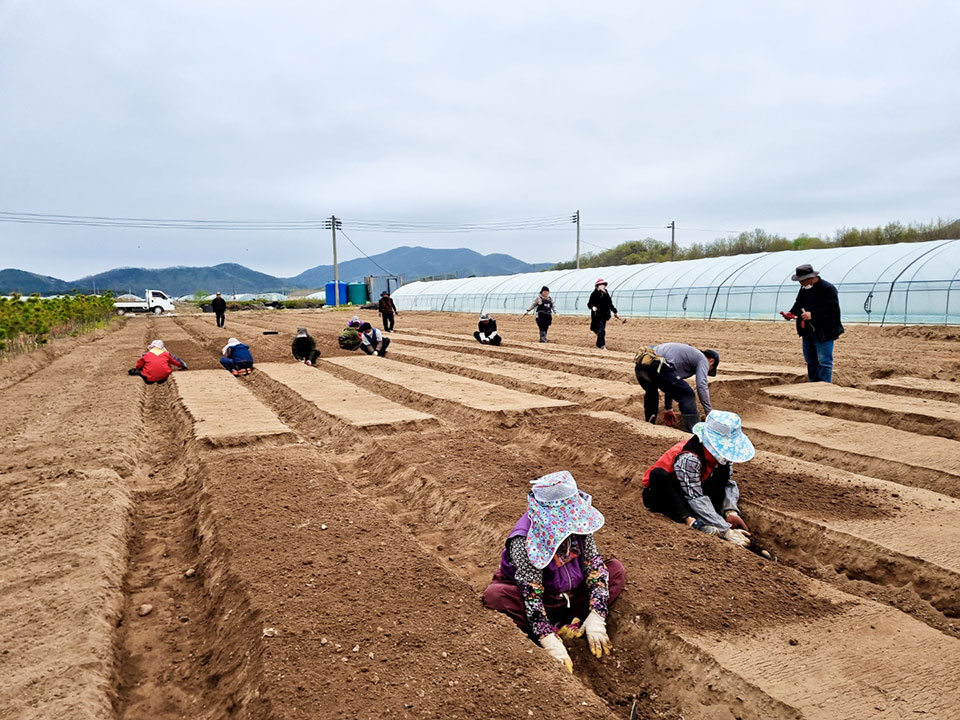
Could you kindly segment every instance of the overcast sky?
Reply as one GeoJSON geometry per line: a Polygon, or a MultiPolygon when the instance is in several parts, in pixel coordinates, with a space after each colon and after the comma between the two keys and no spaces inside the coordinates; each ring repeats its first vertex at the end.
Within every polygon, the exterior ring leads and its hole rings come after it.
{"type": "MultiPolygon", "coordinates": [[[[607,247],[642,236],[669,238],[668,229],[603,231],[590,223],[664,225],[675,218],[681,243],[712,240],[724,231],[758,228],[785,234],[832,234],[837,228],[957,217],[960,192],[960,2],[596,2],[321,2],[0,0],[0,211],[101,216],[260,220],[344,217],[344,231],[370,255],[400,245],[471,248],[536,261],[568,260],[574,252],[574,226],[518,233],[378,234],[351,229],[349,220],[491,221],[560,216],[582,210],[584,241],[607,247]]],[[[332,259],[328,232],[275,233],[67,227],[0,223],[0,264],[68,279],[118,266],[202,265],[234,261],[271,274],[292,275],[332,259]]],[[[344,242],[340,260],[359,255],[344,242]]]]}

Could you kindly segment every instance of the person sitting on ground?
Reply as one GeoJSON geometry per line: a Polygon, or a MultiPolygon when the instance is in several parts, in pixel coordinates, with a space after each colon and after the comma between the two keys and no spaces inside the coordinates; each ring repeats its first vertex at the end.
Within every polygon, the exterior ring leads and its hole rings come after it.
{"type": "Polygon", "coordinates": [[[254,363],[252,355],[248,346],[240,342],[237,338],[231,337],[222,349],[223,356],[220,360],[220,364],[234,375],[248,374],[253,367],[254,363]]]}
{"type": "Polygon", "coordinates": [[[386,357],[387,348],[390,343],[390,338],[385,337],[380,330],[365,322],[360,327],[361,348],[367,355],[378,355],[382,357],[386,357]]]}
{"type": "Polygon", "coordinates": [[[181,369],[188,368],[185,363],[166,349],[162,340],[157,339],[151,342],[147,351],[138,360],[135,366],[127,372],[132,376],[140,376],[146,384],[164,384],[176,366],[181,369]]]}
{"type": "Polygon", "coordinates": [[[308,365],[314,365],[322,353],[316,349],[316,343],[314,338],[310,335],[305,327],[298,327],[296,335],[292,342],[291,349],[295,359],[308,365]]]}
{"type": "Polygon", "coordinates": [[[667,343],[642,349],[635,355],[635,376],[645,392],[644,401],[644,418],[655,425],[659,411],[659,390],[664,392],[664,425],[677,426],[676,416],[672,409],[674,400],[678,402],[685,426],[688,433],[700,419],[694,392],[685,380],[692,375],[696,377],[697,393],[706,416],[712,411],[707,378],[716,376],[720,355],[714,350],[699,350],[684,343],[667,343]]]}
{"type": "Polygon", "coordinates": [[[573,477],[567,470],[549,474],[534,481],[528,499],[528,508],[509,534],[501,554],[500,566],[483,595],[483,603],[486,608],[505,613],[524,631],[572,674],[572,663],[563,641],[585,635],[590,650],[597,658],[609,653],[612,645],[606,630],[606,619],[610,604],[616,600],[625,585],[625,569],[615,558],[603,559],[592,535],[604,525],[604,516],[592,506],[592,496],[579,490],[573,477]]]}
{"type": "Polygon", "coordinates": [[[474,337],[482,344],[488,344],[496,346],[500,345],[502,341],[502,337],[498,334],[496,320],[486,313],[479,315],[478,327],[478,331],[474,332],[474,337]]]}
{"type": "Polygon", "coordinates": [[[713,410],[705,422],[694,425],[693,436],[674,445],[646,472],[642,480],[642,502],[650,511],[664,514],[677,522],[744,547],[750,544],[748,529],[738,510],[739,488],[733,477],[733,464],[747,462],[755,456],[754,446],[742,431],[740,416],[732,412],[713,410]]]}
{"type": "Polygon", "coordinates": [[[395,321],[395,315],[400,315],[393,300],[387,291],[383,291],[378,302],[378,311],[382,318],[385,333],[390,332],[394,329],[395,321]]]}
{"type": "Polygon", "coordinates": [[[354,318],[341,333],[337,340],[338,344],[341,349],[353,351],[361,346],[361,339],[359,330],[361,323],[355,315],[354,318]]]}

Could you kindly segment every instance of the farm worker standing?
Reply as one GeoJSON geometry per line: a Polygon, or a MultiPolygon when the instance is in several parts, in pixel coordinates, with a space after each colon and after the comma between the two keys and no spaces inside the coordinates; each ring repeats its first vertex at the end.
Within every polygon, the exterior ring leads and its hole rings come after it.
{"type": "Polygon", "coordinates": [[[595,288],[588,299],[588,306],[591,311],[591,319],[590,328],[597,336],[596,347],[605,351],[605,326],[612,316],[620,319],[616,308],[613,304],[611,296],[607,291],[607,282],[602,278],[597,278],[595,288]]]}
{"type": "Polygon", "coordinates": [[[322,353],[316,349],[316,343],[314,338],[310,335],[305,327],[299,327],[291,345],[292,353],[295,359],[308,365],[314,365],[322,353]]]}
{"type": "Polygon", "coordinates": [[[254,363],[252,355],[248,346],[242,343],[236,338],[231,337],[222,349],[223,356],[220,360],[220,364],[234,375],[239,376],[243,370],[246,375],[253,367],[254,363]]]}
{"type": "Polygon", "coordinates": [[[606,619],[610,604],[616,600],[625,585],[625,571],[621,563],[613,558],[606,560],[600,553],[592,535],[604,525],[604,516],[593,507],[591,496],[579,490],[572,475],[566,471],[552,473],[532,482],[527,511],[518,521],[508,536],[501,556],[500,567],[482,596],[485,607],[507,614],[514,622],[570,672],[574,668],[563,641],[585,635],[591,652],[598,658],[609,653],[612,645],[606,630],[606,619]]]}
{"type": "Polygon", "coordinates": [[[390,343],[390,338],[384,337],[379,329],[375,328],[369,323],[363,323],[360,327],[360,347],[367,355],[378,355],[385,358],[387,349],[390,343]]]}
{"type": "Polygon", "coordinates": [[[378,311],[382,318],[385,333],[386,332],[391,332],[394,327],[395,315],[400,315],[392,298],[387,291],[383,291],[378,302],[378,311]]]}
{"type": "Polygon", "coordinates": [[[547,343],[547,331],[552,322],[552,315],[560,315],[555,309],[553,300],[550,296],[548,286],[543,286],[540,292],[531,305],[523,314],[524,316],[536,308],[536,322],[540,332],[539,342],[543,343],[547,343]]]}
{"type": "Polygon", "coordinates": [[[644,415],[648,422],[655,424],[659,410],[659,390],[664,392],[664,425],[675,426],[678,422],[672,409],[674,399],[678,402],[686,430],[690,431],[701,420],[696,404],[696,397],[685,379],[692,376],[696,377],[697,393],[706,416],[712,411],[707,378],[716,375],[720,355],[714,350],[700,350],[682,343],[667,343],[642,349],[635,355],[635,376],[645,392],[644,403],[644,415]]]}
{"type": "Polygon", "coordinates": [[[832,382],[834,343],[844,331],[841,321],[841,313],[836,287],[820,277],[809,263],[797,267],[792,279],[799,282],[801,286],[795,302],[789,311],[780,313],[785,319],[795,320],[798,334],[802,340],[802,350],[807,365],[809,382],[832,382]]]}
{"type": "Polygon", "coordinates": [[[486,313],[479,315],[478,326],[478,331],[474,332],[475,339],[482,344],[488,344],[498,346],[502,343],[502,338],[498,333],[496,320],[486,313]]]}
{"type": "Polygon", "coordinates": [[[693,429],[693,437],[675,444],[647,471],[642,480],[642,501],[649,510],[667,515],[673,520],[744,547],[750,544],[748,528],[742,519],[738,508],[739,488],[733,477],[733,464],[747,462],[755,456],[754,446],[742,431],[740,416],[731,412],[715,410],[708,415],[705,423],[698,423],[693,429]]]}
{"type": "Polygon", "coordinates": [[[220,292],[217,292],[215,297],[211,304],[213,310],[216,316],[217,327],[223,328],[225,324],[225,318],[226,302],[222,297],[220,292]]]}
{"type": "Polygon", "coordinates": [[[132,376],[139,376],[148,384],[164,384],[175,367],[186,369],[186,364],[179,358],[167,351],[162,340],[157,339],[151,342],[147,351],[138,360],[135,367],[130,369],[127,373],[132,376]]]}

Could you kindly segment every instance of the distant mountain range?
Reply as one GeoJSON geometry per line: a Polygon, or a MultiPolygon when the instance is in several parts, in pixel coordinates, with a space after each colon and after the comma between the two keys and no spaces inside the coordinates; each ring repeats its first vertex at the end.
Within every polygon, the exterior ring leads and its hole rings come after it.
{"type": "MultiPolygon", "coordinates": [[[[320,289],[333,278],[333,265],[323,265],[311,268],[294,277],[284,278],[261,273],[238,264],[228,263],[213,266],[195,267],[179,266],[159,269],[137,268],[119,268],[69,281],[15,269],[0,270],[0,295],[12,292],[50,294],[70,293],[74,290],[142,294],[145,288],[161,290],[172,296],[190,295],[200,290],[209,292],[244,293],[304,289],[320,289]]],[[[505,254],[483,255],[469,249],[436,249],[403,246],[368,258],[353,259],[339,264],[339,278],[345,282],[359,281],[369,275],[400,275],[406,283],[425,277],[448,275],[460,277],[498,275],[537,271],[551,267],[554,263],[529,264],[505,254]]]]}

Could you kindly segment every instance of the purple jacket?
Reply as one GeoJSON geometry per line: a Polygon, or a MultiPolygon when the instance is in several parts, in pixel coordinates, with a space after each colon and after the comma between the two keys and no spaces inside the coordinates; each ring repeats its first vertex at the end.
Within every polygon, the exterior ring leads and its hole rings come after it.
{"type": "MultiPolygon", "coordinates": [[[[543,569],[543,581],[545,594],[553,596],[575,592],[585,581],[586,573],[583,566],[584,550],[582,537],[573,535],[580,556],[558,568],[555,559],[543,569]]],[[[518,536],[527,537],[531,526],[531,520],[526,512],[516,523],[506,541],[518,536]]],[[[505,546],[501,554],[500,571],[505,578],[511,581],[515,579],[516,569],[510,560],[508,551],[505,546]]]]}

